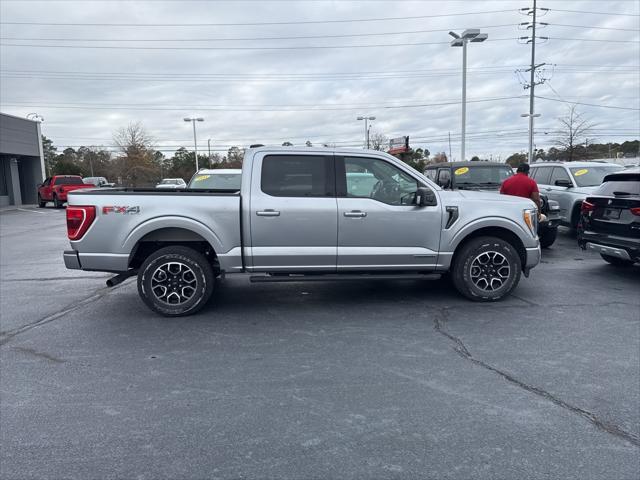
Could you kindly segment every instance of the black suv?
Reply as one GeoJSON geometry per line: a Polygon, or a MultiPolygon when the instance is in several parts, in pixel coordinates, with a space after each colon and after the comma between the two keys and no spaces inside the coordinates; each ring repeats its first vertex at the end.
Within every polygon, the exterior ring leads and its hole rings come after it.
{"type": "MultiPolygon", "coordinates": [[[[491,162],[474,161],[472,162],[447,162],[427,166],[424,171],[425,175],[444,189],[457,190],[499,191],[502,182],[514,174],[512,169],[508,164],[491,162]]],[[[548,199],[546,195],[541,193],[541,212],[547,217],[547,221],[539,223],[538,232],[541,247],[548,248],[553,244],[557,236],[557,230],[560,223],[560,208],[557,202],[548,199]]]]}
{"type": "Polygon", "coordinates": [[[633,169],[610,174],[604,177],[602,185],[582,202],[581,218],[578,228],[578,242],[581,248],[597,251],[606,262],[618,266],[627,266],[640,261],[640,169],[633,169]]]}

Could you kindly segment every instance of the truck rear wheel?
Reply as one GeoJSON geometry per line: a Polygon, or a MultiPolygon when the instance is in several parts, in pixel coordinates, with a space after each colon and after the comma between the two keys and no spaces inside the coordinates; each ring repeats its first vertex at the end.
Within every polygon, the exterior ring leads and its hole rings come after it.
{"type": "Polygon", "coordinates": [[[468,298],[475,301],[496,301],[510,293],[517,285],[520,279],[521,271],[521,261],[517,251],[511,244],[499,238],[493,237],[478,237],[465,244],[456,256],[452,269],[451,274],[454,285],[458,291],[468,298]]]}
{"type": "Polygon", "coordinates": [[[191,248],[180,246],[170,246],[158,250],[150,255],[143,263],[139,270],[137,283],[139,295],[150,309],[157,313],[167,316],[181,316],[193,314],[202,308],[207,303],[213,291],[215,281],[212,266],[202,254],[191,248]]]}

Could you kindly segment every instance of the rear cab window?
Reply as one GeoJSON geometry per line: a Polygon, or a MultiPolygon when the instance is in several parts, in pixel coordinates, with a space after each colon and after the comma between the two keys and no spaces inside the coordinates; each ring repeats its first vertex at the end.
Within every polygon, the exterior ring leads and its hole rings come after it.
{"type": "Polygon", "coordinates": [[[81,177],[77,176],[71,176],[67,177],[56,177],[55,180],[54,185],[84,185],[84,183],[81,177]]]}

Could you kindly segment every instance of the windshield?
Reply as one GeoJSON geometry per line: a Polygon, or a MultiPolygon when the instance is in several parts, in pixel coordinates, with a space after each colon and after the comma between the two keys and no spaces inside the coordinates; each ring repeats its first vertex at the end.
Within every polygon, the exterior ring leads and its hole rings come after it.
{"type": "Polygon", "coordinates": [[[173,179],[165,179],[160,182],[161,185],[175,185],[179,182],[177,180],[173,179]]]}
{"type": "Polygon", "coordinates": [[[582,187],[597,186],[601,184],[603,179],[606,175],[622,169],[624,167],[616,166],[595,166],[591,167],[581,167],[583,168],[575,167],[569,169],[578,187],[582,187]]]}
{"type": "Polygon", "coordinates": [[[188,188],[195,189],[208,189],[231,190],[239,190],[241,186],[241,174],[237,173],[229,173],[221,174],[215,173],[217,174],[202,174],[194,176],[189,183],[188,188]]]}
{"type": "Polygon", "coordinates": [[[477,186],[479,185],[498,186],[506,179],[513,175],[512,169],[506,165],[497,167],[479,165],[479,166],[464,167],[456,168],[453,172],[456,186],[477,186]]]}

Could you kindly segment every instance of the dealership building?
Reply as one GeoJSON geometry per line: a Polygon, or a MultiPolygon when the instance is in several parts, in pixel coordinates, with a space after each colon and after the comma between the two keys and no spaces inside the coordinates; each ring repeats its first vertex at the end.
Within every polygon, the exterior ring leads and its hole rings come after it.
{"type": "Polygon", "coordinates": [[[6,114],[0,113],[0,207],[11,205],[33,204],[37,203],[37,185],[43,182],[45,175],[44,161],[39,122],[6,114]]]}

